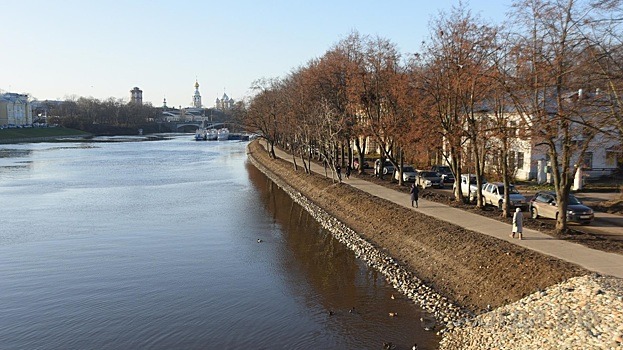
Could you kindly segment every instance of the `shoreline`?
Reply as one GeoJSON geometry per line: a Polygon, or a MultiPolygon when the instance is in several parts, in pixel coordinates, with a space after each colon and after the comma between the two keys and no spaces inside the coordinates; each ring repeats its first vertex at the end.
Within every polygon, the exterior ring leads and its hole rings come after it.
{"type": "Polygon", "coordinates": [[[321,224],[371,266],[383,273],[389,283],[424,310],[435,316],[442,339],[439,349],[487,349],[494,348],[527,349],[534,348],[545,349],[572,348],[579,346],[591,348],[621,348],[623,341],[623,284],[621,279],[593,274],[576,266],[521,248],[456,227],[438,222],[435,218],[424,216],[394,207],[390,202],[376,199],[346,184],[336,183],[319,175],[307,175],[301,170],[295,171],[292,164],[283,159],[270,159],[261,145],[257,142],[247,145],[248,159],[296,201],[308,210],[321,224]],[[421,232],[420,228],[436,228],[440,226],[431,236],[421,232]],[[409,216],[404,224],[392,225],[395,218],[409,216]],[[374,225],[376,221],[385,222],[386,227],[382,224],[374,225]],[[444,244],[446,240],[454,241],[454,250],[452,243],[444,244]],[[591,306],[588,312],[584,312],[587,304],[591,306]],[[456,234],[464,238],[456,241],[456,234]]]}
{"type": "Polygon", "coordinates": [[[355,252],[356,257],[362,260],[385,276],[386,280],[393,285],[395,289],[402,293],[421,308],[431,314],[437,320],[460,322],[473,315],[469,312],[464,310],[439,294],[402,266],[392,257],[363,238],[342,222],[314,203],[279,177],[257,159],[247,150],[248,159],[256,167],[307,211],[327,230],[339,241],[355,252]]]}
{"type": "Polygon", "coordinates": [[[78,135],[49,136],[41,137],[30,137],[26,138],[4,139],[0,139],[0,144],[9,144],[28,143],[51,142],[61,142],[63,138],[81,138],[85,139],[89,136],[81,135],[82,134],[78,135]]]}

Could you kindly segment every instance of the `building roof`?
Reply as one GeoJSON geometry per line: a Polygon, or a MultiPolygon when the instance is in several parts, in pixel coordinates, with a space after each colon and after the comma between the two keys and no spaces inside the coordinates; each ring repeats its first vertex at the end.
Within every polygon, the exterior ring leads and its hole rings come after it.
{"type": "Polygon", "coordinates": [[[27,103],[28,101],[28,95],[24,94],[12,93],[7,93],[3,94],[0,94],[0,101],[10,102],[15,103],[27,103]]]}

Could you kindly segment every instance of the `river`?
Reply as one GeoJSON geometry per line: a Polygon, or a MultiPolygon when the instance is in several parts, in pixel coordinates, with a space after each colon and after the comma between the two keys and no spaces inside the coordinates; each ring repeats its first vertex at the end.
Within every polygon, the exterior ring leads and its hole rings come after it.
{"type": "Polygon", "coordinates": [[[43,143],[0,145],[0,349],[383,349],[383,342],[392,342],[399,349],[409,349],[417,342],[420,350],[437,348],[439,338],[421,328],[422,311],[392,289],[381,275],[370,269],[312,219],[307,213],[246,160],[245,142],[195,142],[190,135],[172,135],[163,141],[43,143]]]}

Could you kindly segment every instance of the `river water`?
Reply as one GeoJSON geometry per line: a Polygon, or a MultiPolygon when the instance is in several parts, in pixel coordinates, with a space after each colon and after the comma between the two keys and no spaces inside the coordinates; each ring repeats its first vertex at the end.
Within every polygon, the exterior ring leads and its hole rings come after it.
{"type": "Polygon", "coordinates": [[[439,338],[421,328],[422,312],[405,299],[313,220],[307,213],[246,160],[245,143],[236,141],[218,142],[194,142],[191,135],[170,135],[169,140],[142,142],[83,142],[0,145],[0,349],[383,349],[383,342],[392,342],[399,349],[409,349],[416,341],[421,349],[436,349],[439,338]],[[389,312],[397,312],[399,317],[389,317],[389,312]]]}

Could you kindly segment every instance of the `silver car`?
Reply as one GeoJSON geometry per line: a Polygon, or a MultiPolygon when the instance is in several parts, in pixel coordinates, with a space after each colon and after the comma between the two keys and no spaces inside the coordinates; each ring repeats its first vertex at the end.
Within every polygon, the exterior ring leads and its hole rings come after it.
{"type": "Polygon", "coordinates": [[[418,171],[416,182],[421,188],[435,187],[439,188],[443,188],[444,186],[443,180],[441,174],[431,171],[418,171]]]}
{"type": "MultiPolygon", "coordinates": [[[[413,166],[408,165],[404,165],[402,169],[402,174],[403,182],[414,182],[416,181],[417,173],[413,166]]],[[[394,176],[395,180],[399,181],[400,172],[401,171],[397,170],[394,176]]]]}
{"type": "MultiPolygon", "coordinates": [[[[556,193],[552,191],[540,191],[542,192],[537,192],[530,202],[530,209],[531,217],[534,219],[541,217],[557,219],[559,214],[556,199],[556,193]]],[[[567,220],[571,222],[576,222],[582,224],[590,224],[594,218],[594,213],[592,209],[584,205],[574,196],[570,194],[568,199],[567,216],[567,220]]]]}
{"type": "MultiPolygon", "coordinates": [[[[499,182],[491,182],[483,185],[482,190],[483,200],[485,205],[491,205],[496,207],[501,210],[503,206],[504,198],[504,184],[499,182]]],[[[510,208],[521,208],[522,211],[527,209],[528,205],[527,201],[525,197],[519,193],[513,185],[509,185],[509,190],[510,208]]]]}

